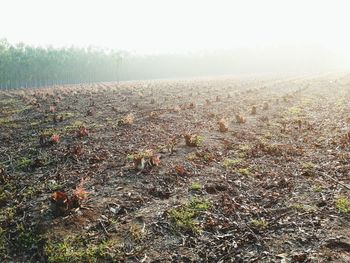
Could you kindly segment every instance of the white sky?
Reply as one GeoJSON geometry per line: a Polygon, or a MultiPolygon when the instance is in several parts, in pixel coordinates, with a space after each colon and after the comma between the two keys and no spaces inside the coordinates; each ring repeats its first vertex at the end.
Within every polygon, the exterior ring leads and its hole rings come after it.
{"type": "Polygon", "coordinates": [[[138,53],[181,52],[198,50],[245,47],[269,47],[289,45],[295,46],[314,45],[329,48],[335,51],[339,51],[350,57],[350,1],[322,0],[235,0],[228,1],[220,0],[213,1],[198,0],[51,0],[0,0],[0,38],[6,38],[11,42],[23,42],[35,45],[73,46],[97,46],[134,51],[138,53]]]}

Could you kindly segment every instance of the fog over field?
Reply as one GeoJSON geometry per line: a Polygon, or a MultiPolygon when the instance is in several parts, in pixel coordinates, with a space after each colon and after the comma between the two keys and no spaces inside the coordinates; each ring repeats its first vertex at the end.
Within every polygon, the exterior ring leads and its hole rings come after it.
{"type": "Polygon", "coordinates": [[[213,263],[273,262],[288,263],[350,262],[350,1],[327,0],[0,0],[0,262],[39,263],[213,263]]]}
{"type": "Polygon", "coordinates": [[[335,52],[317,47],[287,47],[243,48],[213,51],[196,52],[188,54],[172,54],[137,56],[130,56],[125,58],[121,74],[125,74],[125,78],[132,79],[167,78],[223,75],[246,74],[287,75],[285,74],[310,74],[340,71],[345,71],[349,69],[347,60],[342,56],[335,52]]]}
{"type": "MultiPolygon", "coordinates": [[[[278,1],[274,0],[260,1],[162,1],[158,0],[144,1],[133,0],[129,1],[91,1],[75,0],[51,1],[39,0],[29,1],[13,0],[1,2],[3,12],[0,18],[0,38],[6,38],[12,45],[21,42],[30,46],[59,48],[68,47],[88,48],[107,52],[112,49],[119,54],[118,80],[186,77],[225,74],[292,74],[325,72],[346,70],[350,68],[350,39],[347,29],[350,19],[347,13],[348,1],[300,1],[278,1]]],[[[117,76],[109,77],[103,80],[116,80],[117,76]]]]}

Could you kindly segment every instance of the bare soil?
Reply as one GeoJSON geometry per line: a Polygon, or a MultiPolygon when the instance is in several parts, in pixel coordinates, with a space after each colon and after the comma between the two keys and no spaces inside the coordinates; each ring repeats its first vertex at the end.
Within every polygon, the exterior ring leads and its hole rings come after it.
{"type": "Polygon", "coordinates": [[[5,262],[350,262],[350,196],[350,85],[346,77],[339,75],[278,78],[257,77],[215,78],[191,80],[163,80],[67,86],[22,90],[0,91],[0,261],[5,262]],[[67,209],[62,213],[57,213],[57,205],[52,198],[53,192],[62,192],[70,196],[79,184],[89,194],[76,207],[67,209]],[[134,156],[152,151],[153,156],[160,157],[160,163],[152,163],[145,157],[145,166],[138,168],[134,156]],[[185,134],[197,135],[198,145],[187,146],[184,139],[185,134]],[[224,121],[227,129],[219,131],[219,121],[224,121]],[[52,135],[60,135],[57,143],[51,142],[52,135]],[[86,128],[87,133],[79,137],[79,129],[86,128]],[[252,106],[256,106],[256,114],[252,114],[252,106]]]}

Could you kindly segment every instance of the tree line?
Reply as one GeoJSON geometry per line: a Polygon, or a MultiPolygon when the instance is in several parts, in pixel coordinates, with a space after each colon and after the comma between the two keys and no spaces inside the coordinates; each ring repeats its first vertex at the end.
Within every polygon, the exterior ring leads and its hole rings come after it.
{"type": "Polygon", "coordinates": [[[342,69],[345,60],[325,50],[311,47],[299,48],[291,47],[273,48],[224,50],[209,52],[200,52],[184,54],[172,54],[142,55],[121,51],[91,48],[68,47],[63,48],[43,47],[35,47],[23,44],[11,44],[5,40],[0,40],[0,88],[36,87],[69,84],[104,82],[123,80],[132,80],[166,78],[176,78],[228,74],[260,74],[311,73],[324,72],[336,69],[342,69]]]}
{"type": "Polygon", "coordinates": [[[104,81],[118,81],[122,59],[122,53],[116,51],[93,49],[95,48],[82,48],[72,47],[68,48],[38,47],[29,46],[22,43],[13,45],[6,40],[0,40],[0,88],[9,88],[34,87],[81,83],[88,83],[104,81]]]}

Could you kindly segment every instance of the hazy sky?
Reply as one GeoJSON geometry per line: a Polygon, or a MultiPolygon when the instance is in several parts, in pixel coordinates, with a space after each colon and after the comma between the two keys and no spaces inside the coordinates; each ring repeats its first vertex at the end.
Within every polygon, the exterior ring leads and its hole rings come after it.
{"type": "Polygon", "coordinates": [[[11,42],[23,42],[36,45],[70,46],[68,45],[86,46],[90,45],[135,51],[140,53],[177,52],[212,49],[245,47],[268,47],[289,45],[293,46],[314,45],[329,48],[343,53],[350,57],[350,14],[350,1],[294,0],[233,0],[229,1],[181,0],[64,0],[0,0],[0,38],[6,38],[11,42]]]}

